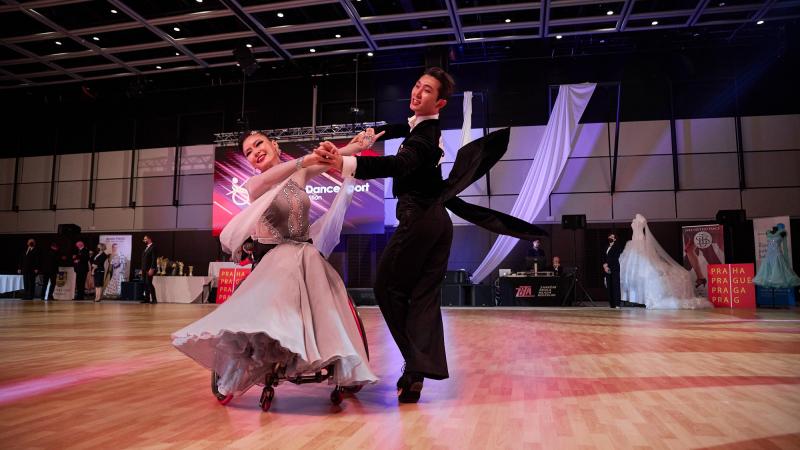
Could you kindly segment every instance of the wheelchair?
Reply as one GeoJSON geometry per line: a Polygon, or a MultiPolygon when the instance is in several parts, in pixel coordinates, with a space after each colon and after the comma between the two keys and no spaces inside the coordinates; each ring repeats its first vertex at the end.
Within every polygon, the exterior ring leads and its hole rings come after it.
{"type": "MultiPolygon", "coordinates": [[[[263,389],[259,401],[260,408],[265,412],[269,411],[275,396],[275,387],[284,382],[288,382],[298,385],[312,383],[323,383],[334,376],[334,366],[330,365],[315,372],[291,376],[286,376],[284,365],[277,363],[265,377],[263,384],[263,389]]],[[[345,394],[354,395],[362,389],[363,385],[351,386],[342,386],[336,385],[328,398],[334,406],[342,403],[345,394]]],[[[367,357],[369,361],[369,348],[363,323],[352,299],[348,296],[349,303],[354,315],[367,357]]],[[[221,405],[226,405],[232,400],[233,395],[220,393],[217,386],[219,377],[217,373],[212,370],[211,387],[212,393],[221,405]]]]}

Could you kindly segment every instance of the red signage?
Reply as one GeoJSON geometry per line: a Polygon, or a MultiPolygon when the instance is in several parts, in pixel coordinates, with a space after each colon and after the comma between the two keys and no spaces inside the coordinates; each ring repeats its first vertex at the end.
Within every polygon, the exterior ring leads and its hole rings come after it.
{"type": "Polygon", "coordinates": [[[516,297],[533,297],[532,288],[531,286],[520,286],[516,288],[516,297]]]}
{"type": "Polygon", "coordinates": [[[224,303],[233,293],[242,281],[250,274],[251,270],[250,268],[223,268],[219,271],[216,301],[217,304],[224,303]]]}
{"type": "Polygon", "coordinates": [[[709,300],[718,308],[724,307],[729,308],[755,308],[755,287],[752,281],[754,274],[754,267],[752,263],[746,264],[712,264],[708,265],[709,300]]]}

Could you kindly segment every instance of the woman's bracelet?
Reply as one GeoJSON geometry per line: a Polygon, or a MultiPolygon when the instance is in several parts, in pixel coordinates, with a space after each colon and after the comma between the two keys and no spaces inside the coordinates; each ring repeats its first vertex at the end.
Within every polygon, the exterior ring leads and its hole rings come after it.
{"type": "Polygon", "coordinates": [[[302,162],[305,156],[306,155],[303,155],[296,159],[295,166],[296,170],[300,170],[302,167],[302,162]]]}

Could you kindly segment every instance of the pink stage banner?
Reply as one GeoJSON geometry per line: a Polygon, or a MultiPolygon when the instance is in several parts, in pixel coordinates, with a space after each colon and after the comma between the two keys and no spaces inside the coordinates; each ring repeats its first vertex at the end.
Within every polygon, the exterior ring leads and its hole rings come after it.
{"type": "Polygon", "coordinates": [[[713,264],[708,266],[709,272],[709,300],[713,303],[716,308],[756,308],[756,302],[755,287],[752,281],[754,274],[754,266],[751,262],[746,264],[713,264]]]}

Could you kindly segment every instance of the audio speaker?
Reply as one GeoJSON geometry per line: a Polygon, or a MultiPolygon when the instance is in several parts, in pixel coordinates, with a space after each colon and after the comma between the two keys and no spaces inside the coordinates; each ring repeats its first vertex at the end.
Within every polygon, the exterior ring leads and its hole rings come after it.
{"type": "Polygon", "coordinates": [[[578,214],[576,215],[562,215],[562,227],[565,229],[571,230],[586,229],[586,214],[578,214]]]}
{"type": "Polygon", "coordinates": [[[455,285],[443,285],[441,291],[441,306],[466,306],[466,292],[469,286],[455,285]]]}
{"type": "Polygon", "coordinates": [[[495,306],[494,293],[494,287],[489,285],[471,285],[470,302],[471,306],[478,306],[482,307],[495,306]]]}
{"type": "Polygon", "coordinates": [[[64,236],[77,235],[81,233],[81,227],[75,224],[59,224],[57,230],[58,234],[64,236]]]}
{"type": "Polygon", "coordinates": [[[444,283],[447,284],[469,284],[469,277],[466,271],[462,269],[463,270],[450,271],[446,271],[444,283]]]}
{"type": "Polygon", "coordinates": [[[742,209],[736,210],[719,210],[716,215],[716,219],[719,223],[724,224],[729,224],[745,222],[746,220],[746,211],[742,209]]]}
{"type": "Polygon", "coordinates": [[[243,45],[238,45],[233,51],[233,55],[236,59],[240,66],[240,67],[245,73],[248,76],[252,75],[258,70],[259,66],[257,62],[250,49],[243,45]]]}

